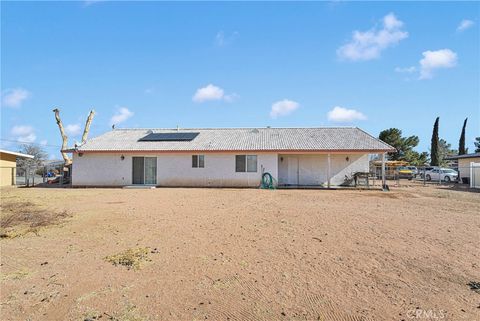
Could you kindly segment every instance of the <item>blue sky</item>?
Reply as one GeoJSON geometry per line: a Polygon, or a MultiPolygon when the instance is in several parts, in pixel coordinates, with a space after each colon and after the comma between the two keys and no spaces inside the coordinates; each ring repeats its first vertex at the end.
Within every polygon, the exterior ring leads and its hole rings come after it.
{"type": "Polygon", "coordinates": [[[51,109],[58,107],[69,134],[70,145],[79,139],[88,112],[93,107],[97,113],[92,125],[91,136],[110,130],[112,122],[121,127],[255,127],[357,126],[376,136],[383,128],[398,127],[407,135],[418,135],[420,139],[419,152],[428,150],[434,118],[440,115],[440,136],[457,148],[463,119],[468,116],[467,143],[472,150],[474,136],[480,136],[480,7],[480,3],[410,2],[355,2],[196,3],[132,2],[1,2],[1,88],[2,92],[1,125],[2,148],[17,149],[15,141],[26,141],[44,145],[51,157],[60,158],[57,145],[62,144],[51,109]]]}

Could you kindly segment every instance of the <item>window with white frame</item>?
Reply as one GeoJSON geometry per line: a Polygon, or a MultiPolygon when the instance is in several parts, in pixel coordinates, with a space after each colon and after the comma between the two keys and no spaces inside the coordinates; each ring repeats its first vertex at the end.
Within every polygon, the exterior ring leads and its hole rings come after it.
{"type": "Polygon", "coordinates": [[[236,172],[257,172],[257,155],[236,155],[235,160],[235,168],[236,172]]]}
{"type": "Polygon", "coordinates": [[[204,168],[205,166],[204,155],[192,155],[192,168],[204,168]]]}

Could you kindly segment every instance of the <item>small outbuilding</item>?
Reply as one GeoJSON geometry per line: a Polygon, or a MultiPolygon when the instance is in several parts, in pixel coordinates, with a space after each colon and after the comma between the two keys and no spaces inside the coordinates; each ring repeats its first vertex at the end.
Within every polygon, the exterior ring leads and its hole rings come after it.
{"type": "Polygon", "coordinates": [[[0,150],[0,186],[10,186],[16,184],[16,164],[17,158],[34,158],[34,156],[26,154],[15,152],[4,150],[0,150]]]}
{"type": "Polygon", "coordinates": [[[473,153],[461,155],[450,156],[445,158],[447,160],[456,160],[458,163],[458,169],[460,180],[461,181],[467,184],[470,184],[475,181],[477,182],[472,185],[476,186],[480,185],[480,152],[476,153],[473,153]]]}
{"type": "Polygon", "coordinates": [[[277,186],[323,186],[327,187],[341,185],[352,179],[355,174],[369,172],[369,154],[384,154],[396,149],[356,127],[314,128],[268,128],[212,128],[190,129],[114,129],[100,136],[90,139],[82,145],[66,151],[73,153],[72,186],[118,186],[139,185],[223,187],[259,187],[263,174],[268,172],[277,186]]]}

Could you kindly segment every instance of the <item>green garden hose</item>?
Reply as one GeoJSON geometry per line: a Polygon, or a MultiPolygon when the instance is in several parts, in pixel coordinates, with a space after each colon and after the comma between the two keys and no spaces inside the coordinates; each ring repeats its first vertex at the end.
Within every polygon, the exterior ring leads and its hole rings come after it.
{"type": "Polygon", "coordinates": [[[271,174],[267,172],[266,172],[262,174],[262,178],[260,188],[265,189],[275,189],[274,182],[274,180],[271,174]]]}

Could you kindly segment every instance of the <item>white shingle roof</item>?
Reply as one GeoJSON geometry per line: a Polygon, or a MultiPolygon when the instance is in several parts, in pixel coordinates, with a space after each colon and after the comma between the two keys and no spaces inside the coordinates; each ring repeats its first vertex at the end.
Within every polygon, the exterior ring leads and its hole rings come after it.
{"type": "Polygon", "coordinates": [[[394,148],[358,128],[337,127],[333,128],[208,128],[198,129],[194,128],[186,129],[116,129],[94,138],[90,139],[83,145],[77,148],[78,152],[99,151],[373,151],[392,151],[394,148]],[[199,132],[198,136],[191,141],[138,141],[151,132],[158,133],[199,132]]]}

